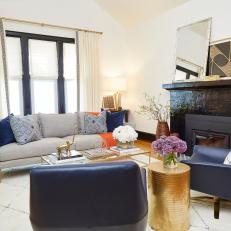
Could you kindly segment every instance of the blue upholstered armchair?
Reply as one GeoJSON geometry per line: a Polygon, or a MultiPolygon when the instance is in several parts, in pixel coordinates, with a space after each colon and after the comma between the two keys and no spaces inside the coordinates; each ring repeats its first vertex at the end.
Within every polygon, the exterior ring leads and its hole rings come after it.
{"type": "Polygon", "coordinates": [[[32,170],[30,177],[30,219],[32,224],[33,230],[40,231],[58,230],[61,231],[138,231],[146,231],[147,215],[147,211],[148,213],[145,177],[145,171],[140,169],[136,163],[127,161],[129,162],[100,163],[96,164],[76,165],[48,167],[39,167],[32,170]]]}
{"type": "Polygon", "coordinates": [[[214,217],[219,219],[219,198],[229,200],[231,200],[231,166],[222,164],[224,161],[227,155],[230,151],[229,149],[225,149],[212,147],[202,146],[197,145],[194,148],[193,154],[190,160],[182,161],[187,164],[191,167],[191,189],[198,191],[215,196],[214,205],[214,217]]]}

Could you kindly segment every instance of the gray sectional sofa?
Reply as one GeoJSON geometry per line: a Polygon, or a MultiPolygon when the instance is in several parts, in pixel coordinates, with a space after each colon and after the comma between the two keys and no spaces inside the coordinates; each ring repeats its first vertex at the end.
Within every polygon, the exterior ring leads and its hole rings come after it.
{"type": "Polygon", "coordinates": [[[41,155],[49,154],[56,151],[56,146],[63,144],[68,140],[72,140],[74,134],[76,134],[74,143],[71,149],[78,150],[84,150],[101,146],[103,141],[100,135],[96,134],[90,135],[82,135],[78,134],[82,122],[80,121],[82,117],[77,113],[68,113],[66,114],[46,114],[32,115],[39,123],[42,135],[42,139],[22,145],[15,143],[11,143],[0,147],[0,169],[17,167],[30,165],[42,162],[41,161],[41,155]]]}

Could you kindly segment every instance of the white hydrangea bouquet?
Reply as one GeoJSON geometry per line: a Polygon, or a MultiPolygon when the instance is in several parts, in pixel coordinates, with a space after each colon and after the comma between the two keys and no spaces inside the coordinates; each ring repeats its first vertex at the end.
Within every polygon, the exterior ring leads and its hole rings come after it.
{"type": "Polygon", "coordinates": [[[117,141],[117,145],[118,147],[126,149],[126,148],[130,148],[134,147],[134,141],[137,140],[138,136],[137,132],[134,129],[134,128],[128,125],[124,125],[126,126],[120,126],[116,128],[113,132],[113,138],[117,141]]]}

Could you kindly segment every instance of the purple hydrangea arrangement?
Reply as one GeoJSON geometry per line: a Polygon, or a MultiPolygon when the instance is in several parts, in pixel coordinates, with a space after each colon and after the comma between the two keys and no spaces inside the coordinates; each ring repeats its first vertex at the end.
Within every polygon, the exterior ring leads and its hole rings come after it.
{"type": "Polygon", "coordinates": [[[151,145],[154,150],[162,155],[164,159],[164,163],[165,165],[169,165],[173,163],[176,164],[176,155],[177,153],[180,154],[184,153],[187,149],[187,145],[186,142],[175,136],[161,136],[158,140],[154,141],[151,145]]]}

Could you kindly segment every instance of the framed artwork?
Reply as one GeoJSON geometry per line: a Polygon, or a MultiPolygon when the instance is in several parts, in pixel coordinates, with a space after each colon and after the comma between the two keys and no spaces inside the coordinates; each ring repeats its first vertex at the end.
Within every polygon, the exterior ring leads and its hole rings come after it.
{"type": "Polygon", "coordinates": [[[221,42],[214,44],[210,45],[209,50],[208,66],[207,71],[207,75],[211,76],[212,75],[218,75],[221,77],[230,77],[231,75],[231,40],[229,41],[221,42]]]}
{"type": "Polygon", "coordinates": [[[102,102],[102,108],[107,109],[114,109],[116,108],[116,104],[114,95],[110,95],[108,96],[104,96],[102,102]]]}

